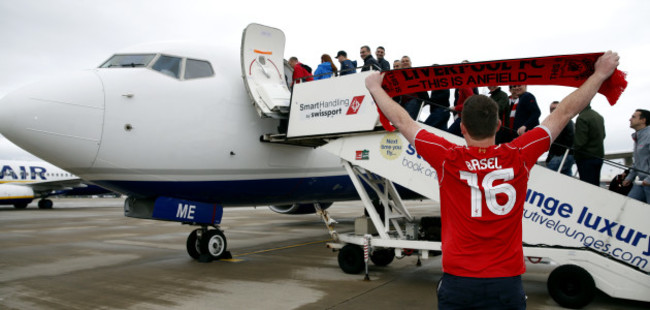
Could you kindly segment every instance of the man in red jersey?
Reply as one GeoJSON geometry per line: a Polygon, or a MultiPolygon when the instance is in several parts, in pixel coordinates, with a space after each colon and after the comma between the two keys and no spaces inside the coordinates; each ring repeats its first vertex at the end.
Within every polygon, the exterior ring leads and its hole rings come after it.
{"type": "Polygon", "coordinates": [[[459,146],[421,128],[381,87],[383,76],[378,73],[373,74],[366,78],[366,86],[384,114],[427,162],[437,171],[440,190],[442,227],[443,276],[438,289],[438,305],[440,309],[525,309],[526,305],[521,276],[525,271],[522,243],[522,215],[529,173],[540,155],[544,153],[570,120],[588,105],[604,81],[610,77],[618,65],[619,55],[608,50],[595,64],[595,71],[579,88],[563,99],[561,104],[538,126],[509,143],[495,145],[495,135],[500,125],[497,103],[485,96],[472,96],[465,102],[461,119],[461,131],[468,146],[459,146]]]}

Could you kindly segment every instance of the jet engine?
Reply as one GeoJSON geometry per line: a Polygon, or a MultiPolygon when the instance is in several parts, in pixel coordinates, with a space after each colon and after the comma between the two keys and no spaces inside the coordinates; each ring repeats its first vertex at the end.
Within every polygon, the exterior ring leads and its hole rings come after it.
{"type": "Polygon", "coordinates": [[[33,200],[34,196],[34,192],[31,187],[12,184],[0,184],[0,204],[13,204],[17,208],[21,209],[26,208],[29,203],[33,200]]]}
{"type": "MultiPolygon", "coordinates": [[[[317,213],[313,203],[295,203],[290,205],[272,205],[268,207],[272,210],[277,213],[284,214],[296,215],[307,214],[312,214],[317,213]]],[[[321,202],[320,207],[324,210],[328,208],[332,205],[332,202],[321,202]]]]}

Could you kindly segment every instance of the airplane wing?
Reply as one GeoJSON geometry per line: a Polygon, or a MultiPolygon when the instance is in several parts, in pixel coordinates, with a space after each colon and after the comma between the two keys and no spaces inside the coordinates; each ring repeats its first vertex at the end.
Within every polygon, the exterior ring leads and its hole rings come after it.
{"type": "Polygon", "coordinates": [[[85,188],[89,186],[83,182],[83,180],[76,178],[77,179],[56,180],[52,181],[48,181],[36,183],[28,183],[23,186],[28,186],[32,188],[37,196],[49,196],[53,194],[62,194],[61,191],[68,191],[72,190],[76,188],[85,188]]]}

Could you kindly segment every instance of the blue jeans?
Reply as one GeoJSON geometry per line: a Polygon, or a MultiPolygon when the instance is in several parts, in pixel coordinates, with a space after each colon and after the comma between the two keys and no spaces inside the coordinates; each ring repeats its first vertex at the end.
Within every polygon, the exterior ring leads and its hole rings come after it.
{"type": "Polygon", "coordinates": [[[600,175],[603,162],[603,159],[597,158],[587,159],[576,160],[576,164],[577,166],[580,179],[588,183],[598,186],[600,186],[600,175]]]}
{"type": "Polygon", "coordinates": [[[444,273],[440,282],[437,293],[438,299],[438,309],[526,309],[526,297],[523,287],[521,276],[497,278],[480,278],[460,277],[444,273]]]}
{"type": "Polygon", "coordinates": [[[462,132],[460,127],[461,119],[460,117],[459,117],[454,120],[454,122],[449,126],[448,131],[449,133],[462,137],[462,132]]]}
{"type": "Polygon", "coordinates": [[[450,116],[450,112],[443,108],[437,107],[433,109],[433,110],[427,118],[424,123],[432,127],[440,129],[446,131],[448,127],[448,123],[450,116]]]}
{"type": "Polygon", "coordinates": [[[632,188],[628,194],[628,197],[650,204],[650,186],[646,186],[634,184],[632,188]]]}
{"type": "MultiPolygon", "coordinates": [[[[568,176],[572,176],[572,167],[575,162],[573,155],[568,154],[565,161],[561,171],[561,173],[566,175],[568,176]]],[[[550,160],[550,161],[547,162],[546,167],[554,171],[558,171],[558,169],[561,163],[563,156],[554,155],[550,155],[548,156],[552,156],[550,160]]]]}
{"type": "Polygon", "coordinates": [[[421,105],[421,101],[416,98],[414,98],[409,100],[404,104],[404,108],[408,113],[411,117],[413,119],[417,121],[417,117],[418,117],[421,105]]]}

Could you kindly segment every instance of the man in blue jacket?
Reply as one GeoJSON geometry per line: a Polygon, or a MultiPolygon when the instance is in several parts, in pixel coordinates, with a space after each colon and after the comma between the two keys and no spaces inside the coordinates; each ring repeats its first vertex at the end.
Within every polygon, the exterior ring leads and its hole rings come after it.
{"type": "Polygon", "coordinates": [[[335,58],[338,60],[341,65],[340,74],[340,75],[344,75],[356,73],[356,65],[357,65],[356,61],[352,61],[347,58],[347,54],[344,50],[340,50],[337,54],[335,58]]]}

